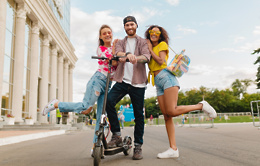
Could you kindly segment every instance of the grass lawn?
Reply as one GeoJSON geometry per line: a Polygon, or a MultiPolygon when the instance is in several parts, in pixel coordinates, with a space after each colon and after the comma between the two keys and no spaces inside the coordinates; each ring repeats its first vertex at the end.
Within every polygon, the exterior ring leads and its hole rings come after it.
{"type": "MultiPolygon", "coordinates": [[[[230,123],[245,122],[253,122],[252,117],[253,116],[231,116],[227,118],[229,119],[227,120],[225,120],[224,117],[221,117],[221,120],[218,116],[214,121],[214,123],[230,123]]],[[[255,117],[255,122],[259,122],[259,118],[257,117],[255,117]]]]}
{"type": "MultiPolygon", "coordinates": [[[[229,116],[227,121],[226,119],[225,121],[224,117],[221,117],[221,120],[220,117],[217,117],[214,121],[214,123],[236,123],[249,122],[253,122],[252,117],[253,116],[229,116]]],[[[125,122],[124,125],[125,127],[130,126],[134,126],[135,122],[133,121],[131,122],[125,122]]],[[[181,121],[181,118],[174,118],[174,122],[176,123],[177,121],[180,125],[181,121]]],[[[154,120],[153,124],[156,125],[158,124],[157,118],[154,118],[154,120]]],[[[162,124],[164,124],[164,120],[163,119],[159,119],[159,123],[162,124]]],[[[255,117],[255,122],[259,123],[259,117],[255,117]]],[[[193,119],[194,123],[198,123],[198,119],[193,119]]],[[[148,124],[148,120],[146,119],[145,119],[145,124],[149,125],[148,124]]],[[[206,121],[206,120],[202,123],[210,123],[210,121],[206,121]]],[[[185,123],[185,124],[189,124],[189,123],[188,119],[185,123]]],[[[192,121],[191,123],[193,123],[192,121]]]]}

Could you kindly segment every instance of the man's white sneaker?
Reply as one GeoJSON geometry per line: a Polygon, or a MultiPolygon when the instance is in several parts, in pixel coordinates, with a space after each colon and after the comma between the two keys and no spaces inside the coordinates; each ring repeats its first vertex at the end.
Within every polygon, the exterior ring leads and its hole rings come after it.
{"type": "Polygon", "coordinates": [[[44,108],[42,112],[43,117],[44,116],[47,114],[49,114],[47,113],[56,109],[54,106],[55,103],[59,101],[56,99],[54,99],[50,101],[44,108]]]}
{"type": "Polygon", "coordinates": [[[177,148],[177,150],[173,150],[170,146],[170,148],[164,152],[158,154],[157,157],[158,158],[162,159],[163,158],[178,158],[179,156],[179,152],[177,148]]]}
{"type": "Polygon", "coordinates": [[[198,103],[200,103],[203,104],[202,111],[206,113],[206,115],[207,113],[209,117],[214,119],[215,118],[217,117],[217,114],[214,108],[206,101],[202,101],[198,103]]]}

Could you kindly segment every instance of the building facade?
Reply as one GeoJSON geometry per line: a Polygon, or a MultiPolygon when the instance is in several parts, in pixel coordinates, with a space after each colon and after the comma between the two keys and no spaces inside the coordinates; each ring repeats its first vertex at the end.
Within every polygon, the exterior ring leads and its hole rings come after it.
{"type": "Polygon", "coordinates": [[[74,48],[70,41],[70,0],[0,0],[0,93],[3,100],[0,100],[1,116],[6,117],[8,113],[13,115],[16,123],[22,123],[26,117],[31,117],[35,123],[56,123],[56,111],[52,111],[50,116],[42,116],[41,111],[50,100],[56,98],[60,101],[72,102],[73,72],[77,59],[74,48]]]}

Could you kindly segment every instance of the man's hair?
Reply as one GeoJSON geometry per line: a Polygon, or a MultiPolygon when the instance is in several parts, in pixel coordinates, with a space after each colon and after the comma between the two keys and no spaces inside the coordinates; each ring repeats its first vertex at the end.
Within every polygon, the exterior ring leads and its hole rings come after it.
{"type": "Polygon", "coordinates": [[[124,18],[123,22],[124,26],[127,22],[134,22],[137,26],[138,27],[137,21],[136,20],[134,16],[128,16],[124,18]]]}

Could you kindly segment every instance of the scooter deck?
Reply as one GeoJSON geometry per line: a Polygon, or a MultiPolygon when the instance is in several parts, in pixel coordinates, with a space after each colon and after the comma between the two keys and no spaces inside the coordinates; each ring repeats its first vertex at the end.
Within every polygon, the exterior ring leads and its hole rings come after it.
{"type": "Polygon", "coordinates": [[[105,149],[104,150],[104,155],[113,155],[124,151],[124,148],[122,147],[115,147],[117,148],[105,149]]]}

